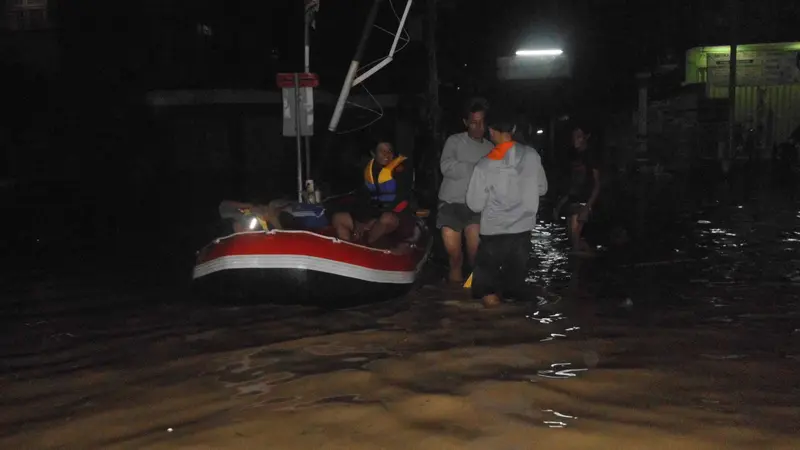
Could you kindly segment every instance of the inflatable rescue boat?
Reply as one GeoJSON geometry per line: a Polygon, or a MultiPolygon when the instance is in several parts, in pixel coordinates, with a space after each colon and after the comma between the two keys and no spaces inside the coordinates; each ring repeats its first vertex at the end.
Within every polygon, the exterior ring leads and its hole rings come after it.
{"type": "Polygon", "coordinates": [[[309,205],[290,202],[274,202],[265,207],[252,206],[223,202],[220,208],[221,216],[231,224],[232,233],[215,239],[198,252],[193,273],[194,284],[201,293],[214,295],[224,301],[225,296],[244,297],[269,303],[322,304],[366,303],[386,300],[406,294],[418,280],[422,269],[430,254],[433,240],[424,219],[426,211],[416,213],[415,226],[401,235],[388,235],[379,248],[338,239],[329,221],[329,215],[324,205],[309,205]]]}

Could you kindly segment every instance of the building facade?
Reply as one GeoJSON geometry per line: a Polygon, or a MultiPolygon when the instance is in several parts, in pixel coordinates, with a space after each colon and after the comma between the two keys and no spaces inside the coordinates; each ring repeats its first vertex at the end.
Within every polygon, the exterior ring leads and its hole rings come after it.
{"type": "MultiPolygon", "coordinates": [[[[737,126],[746,135],[750,133],[754,134],[762,157],[766,157],[774,145],[785,141],[796,127],[800,126],[800,42],[753,44],[737,46],[737,57],[735,107],[735,118],[737,126]]],[[[686,63],[685,84],[704,85],[705,98],[726,101],[729,95],[730,69],[730,46],[725,46],[691,48],[686,53],[686,63]]]]}

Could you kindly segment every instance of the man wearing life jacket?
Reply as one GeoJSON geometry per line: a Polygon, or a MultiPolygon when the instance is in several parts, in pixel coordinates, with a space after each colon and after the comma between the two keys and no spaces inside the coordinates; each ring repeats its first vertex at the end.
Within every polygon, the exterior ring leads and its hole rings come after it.
{"type": "Polygon", "coordinates": [[[474,298],[482,298],[486,307],[496,306],[501,300],[501,296],[520,298],[527,295],[526,281],[528,264],[532,250],[531,233],[535,225],[540,196],[546,195],[548,184],[538,151],[514,141],[512,137],[516,128],[513,119],[501,116],[489,120],[489,130],[494,149],[476,165],[467,190],[466,202],[470,210],[481,213],[480,226],[480,239],[473,276],[472,290],[474,298]]]}
{"type": "Polygon", "coordinates": [[[383,237],[393,233],[399,229],[408,228],[409,223],[413,224],[413,218],[410,213],[409,202],[411,187],[411,171],[407,169],[405,156],[397,156],[390,142],[381,141],[374,150],[373,157],[366,166],[364,172],[364,182],[359,203],[352,212],[341,212],[334,214],[332,222],[340,239],[350,241],[361,241],[372,246],[383,237]]]}

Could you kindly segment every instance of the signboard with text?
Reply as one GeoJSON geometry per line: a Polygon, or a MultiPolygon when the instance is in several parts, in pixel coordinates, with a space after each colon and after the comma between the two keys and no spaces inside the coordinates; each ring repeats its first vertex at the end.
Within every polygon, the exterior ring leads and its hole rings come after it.
{"type": "MultiPolygon", "coordinates": [[[[800,83],[800,52],[794,51],[771,50],[758,52],[752,51],[737,52],[736,82],[738,86],[768,86],[794,84],[800,83]]],[[[729,85],[730,69],[730,53],[709,53],[707,57],[708,75],[708,84],[718,87],[729,85]]]]}

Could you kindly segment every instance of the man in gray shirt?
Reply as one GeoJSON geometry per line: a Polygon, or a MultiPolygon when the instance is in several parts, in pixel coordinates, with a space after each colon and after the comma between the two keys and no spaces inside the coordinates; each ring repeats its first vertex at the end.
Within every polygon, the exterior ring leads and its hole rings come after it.
{"type": "Polygon", "coordinates": [[[484,99],[471,99],[464,109],[463,122],[468,131],[450,136],[445,143],[440,163],[443,179],[439,192],[439,204],[437,218],[437,227],[441,229],[445,248],[449,258],[449,281],[453,283],[463,283],[463,266],[462,235],[466,236],[467,255],[470,264],[474,266],[479,240],[481,215],[469,209],[466,203],[466,195],[475,164],[492,150],[493,146],[486,138],[485,117],[488,107],[484,99]]]}

